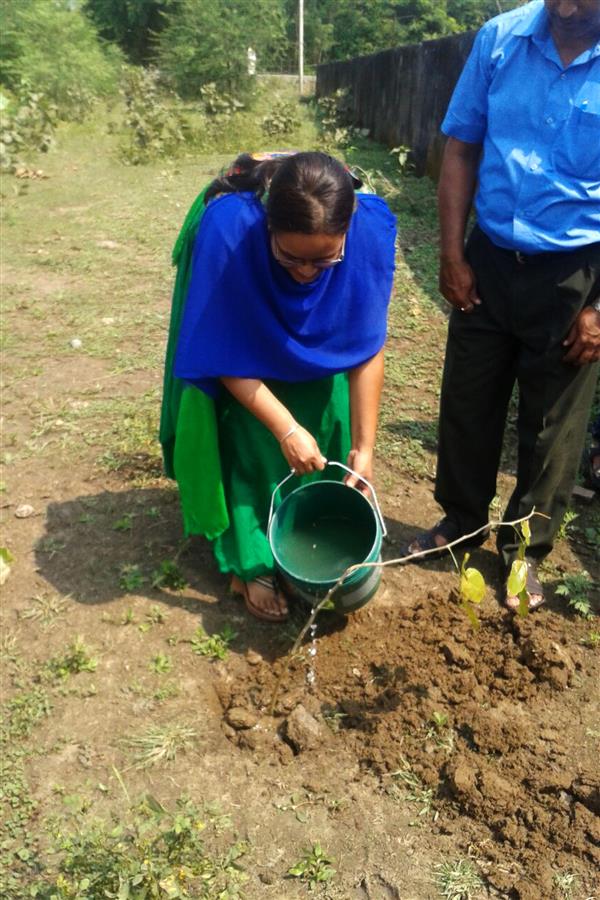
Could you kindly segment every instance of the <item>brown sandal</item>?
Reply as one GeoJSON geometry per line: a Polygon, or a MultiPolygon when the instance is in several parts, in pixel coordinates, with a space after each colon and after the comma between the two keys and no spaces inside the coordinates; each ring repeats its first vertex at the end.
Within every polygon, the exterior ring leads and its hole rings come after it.
{"type": "Polygon", "coordinates": [[[233,574],[231,582],[231,591],[243,597],[247,611],[256,618],[262,621],[273,622],[284,622],[289,616],[289,610],[286,602],[277,588],[275,581],[272,577],[264,576],[260,576],[249,582],[244,582],[237,576],[233,574]],[[272,592],[274,596],[278,598],[281,608],[281,612],[277,613],[266,610],[252,601],[250,587],[255,584],[272,592]]]}

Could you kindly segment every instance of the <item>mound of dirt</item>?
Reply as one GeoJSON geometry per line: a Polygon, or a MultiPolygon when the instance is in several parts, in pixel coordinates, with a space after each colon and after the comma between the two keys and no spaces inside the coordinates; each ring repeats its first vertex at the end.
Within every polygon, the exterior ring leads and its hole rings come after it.
{"type": "Polygon", "coordinates": [[[578,643],[562,618],[547,611],[521,619],[492,610],[475,632],[452,598],[433,595],[411,607],[373,604],[350,618],[343,628],[321,625],[317,656],[293,660],[283,675],[272,718],[269,714],[277,679],[287,663],[233,660],[220,677],[220,695],[229,724],[224,726],[232,741],[255,752],[277,753],[284,763],[300,752],[318,753],[325,743],[329,757],[336,745],[355,754],[362,766],[380,775],[381,789],[415,803],[431,827],[454,835],[465,851],[474,847],[492,885],[502,896],[535,900],[552,896],[552,874],[561,869],[581,873],[584,881],[600,862],[600,791],[597,779],[597,748],[589,736],[600,669],[597,653],[578,643]],[[232,720],[243,721],[240,707],[259,717],[251,729],[236,727],[232,720]],[[309,662],[315,673],[314,684],[304,683],[309,662]]]}

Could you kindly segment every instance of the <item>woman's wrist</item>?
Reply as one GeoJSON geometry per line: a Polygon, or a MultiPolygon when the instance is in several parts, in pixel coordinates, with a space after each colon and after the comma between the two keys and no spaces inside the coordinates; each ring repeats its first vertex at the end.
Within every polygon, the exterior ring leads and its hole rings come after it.
{"type": "Polygon", "coordinates": [[[278,439],[279,443],[282,444],[289,438],[298,431],[300,425],[293,419],[289,427],[278,439]]]}

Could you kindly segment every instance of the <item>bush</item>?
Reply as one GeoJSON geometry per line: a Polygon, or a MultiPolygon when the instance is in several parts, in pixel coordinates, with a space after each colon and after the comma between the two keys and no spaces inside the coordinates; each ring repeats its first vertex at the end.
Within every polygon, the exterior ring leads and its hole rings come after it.
{"type": "Polygon", "coordinates": [[[125,124],[127,130],[126,137],[120,146],[121,155],[125,161],[134,164],[142,164],[158,157],[176,153],[185,143],[190,134],[190,125],[179,108],[174,103],[168,104],[169,97],[160,91],[160,76],[156,69],[129,68],[125,70],[122,89],[126,107],[125,124]]]}
{"type": "Polygon", "coordinates": [[[54,127],[56,122],[56,107],[48,101],[45,96],[25,88],[19,98],[9,98],[0,94],[0,168],[15,172],[23,163],[23,158],[29,150],[46,152],[52,144],[54,127]]]}
{"type": "Polygon", "coordinates": [[[278,101],[273,106],[272,111],[263,118],[261,123],[261,127],[264,133],[269,136],[288,135],[292,133],[299,125],[299,120],[297,114],[297,105],[288,101],[278,101]]]}
{"type": "Polygon", "coordinates": [[[63,118],[82,118],[87,111],[93,98],[109,95],[117,90],[120,53],[116,48],[101,45],[94,27],[80,11],[71,8],[67,0],[19,0],[0,5],[0,30],[2,37],[0,48],[0,83],[18,95],[26,84],[33,93],[43,94],[48,102],[56,105],[59,116],[63,118]]]}

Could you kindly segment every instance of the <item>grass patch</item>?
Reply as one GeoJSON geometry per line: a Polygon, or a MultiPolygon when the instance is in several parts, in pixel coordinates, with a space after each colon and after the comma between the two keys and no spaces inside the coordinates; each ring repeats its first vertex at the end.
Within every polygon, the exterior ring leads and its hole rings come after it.
{"type": "Polygon", "coordinates": [[[447,900],[472,900],[481,894],[484,886],[481,878],[472,862],[464,858],[452,861],[445,861],[435,866],[434,873],[434,882],[441,897],[447,900]]]}
{"type": "Polygon", "coordinates": [[[123,739],[123,746],[131,750],[134,756],[132,767],[142,769],[158,765],[163,765],[174,761],[179,754],[187,752],[194,744],[197,735],[195,730],[189,726],[176,722],[169,724],[149,727],[144,733],[123,739]]]}

